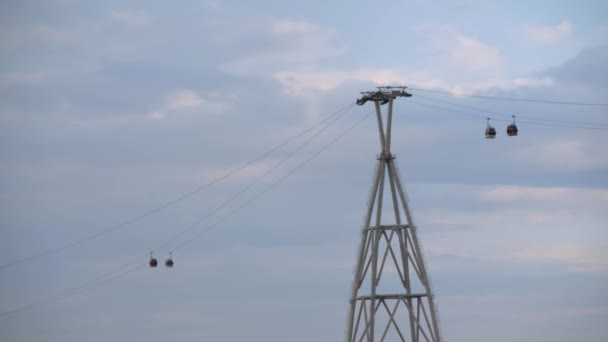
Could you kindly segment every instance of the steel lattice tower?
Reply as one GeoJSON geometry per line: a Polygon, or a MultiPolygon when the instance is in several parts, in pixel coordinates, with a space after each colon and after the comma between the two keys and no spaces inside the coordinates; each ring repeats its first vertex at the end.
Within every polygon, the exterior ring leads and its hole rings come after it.
{"type": "Polygon", "coordinates": [[[427,273],[421,246],[418,240],[416,227],[412,219],[406,194],[395,161],[395,155],[390,151],[393,102],[397,97],[410,97],[403,87],[379,87],[377,91],[363,92],[357,104],[362,105],[369,101],[374,103],[378,123],[381,152],[378,157],[358,252],[351,295],[346,335],[346,342],[377,341],[425,341],[440,342],[441,338],[431,285],[427,273]],[[383,202],[385,195],[385,187],[389,187],[390,196],[386,195],[386,201],[392,202],[392,212],[383,213],[383,202]],[[381,108],[383,104],[388,104],[385,127],[381,108]]]}

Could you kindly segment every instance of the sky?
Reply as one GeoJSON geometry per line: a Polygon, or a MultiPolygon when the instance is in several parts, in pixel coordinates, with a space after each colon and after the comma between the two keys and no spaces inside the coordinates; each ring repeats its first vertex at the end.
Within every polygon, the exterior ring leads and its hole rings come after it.
{"type": "Polygon", "coordinates": [[[0,258],[9,267],[0,268],[0,313],[19,310],[0,317],[0,341],[72,341],[337,341],[343,339],[356,250],[378,147],[377,126],[367,115],[373,106],[353,106],[324,130],[319,126],[244,169],[160,211],[119,228],[114,227],[192,191],[236,169],[353,103],[360,93],[384,85],[407,85],[414,97],[395,102],[392,148],[404,181],[433,284],[445,341],[608,341],[608,234],[606,228],[608,201],[608,107],[491,100],[463,95],[608,104],[608,5],[603,1],[321,1],[152,1],[10,0],[0,3],[0,258]],[[174,247],[175,268],[147,268],[147,254],[167,241],[171,243],[155,252],[161,264],[174,247]],[[28,262],[10,264],[111,229],[107,234],[28,262]],[[504,132],[512,114],[518,119],[519,137],[507,137],[504,132]],[[487,115],[499,133],[495,140],[483,139],[487,115]],[[243,189],[247,191],[197,225],[193,225],[243,189]],[[562,121],[596,123],[589,129],[562,121]],[[456,95],[423,92],[428,88],[456,95]],[[192,226],[174,241],[170,238],[192,226]]]}

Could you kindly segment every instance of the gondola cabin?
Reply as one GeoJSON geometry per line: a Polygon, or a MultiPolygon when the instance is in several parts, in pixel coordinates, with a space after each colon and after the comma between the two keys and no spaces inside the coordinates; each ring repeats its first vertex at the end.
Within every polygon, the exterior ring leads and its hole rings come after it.
{"type": "Polygon", "coordinates": [[[507,135],[510,136],[517,136],[518,134],[518,129],[515,122],[515,117],[513,114],[513,121],[507,128],[507,135]]]}
{"type": "Polygon", "coordinates": [[[173,262],[171,253],[169,253],[169,256],[167,260],[166,258],[165,265],[168,268],[172,268],[174,264],[174,262],[173,262]]]}
{"type": "Polygon", "coordinates": [[[151,258],[149,262],[149,266],[153,268],[157,267],[158,264],[157,259],[153,258],[151,258]]]}
{"type": "Polygon", "coordinates": [[[485,137],[488,139],[494,139],[496,136],[496,130],[494,127],[490,126],[488,126],[485,131],[485,137]]]}
{"type": "Polygon", "coordinates": [[[153,257],[152,253],[150,253],[150,256],[149,265],[152,269],[153,268],[157,267],[158,263],[157,259],[153,257]]]}
{"type": "Polygon", "coordinates": [[[487,126],[485,130],[485,138],[488,139],[494,139],[496,136],[496,129],[489,124],[489,122],[490,118],[487,118],[487,126]]]}

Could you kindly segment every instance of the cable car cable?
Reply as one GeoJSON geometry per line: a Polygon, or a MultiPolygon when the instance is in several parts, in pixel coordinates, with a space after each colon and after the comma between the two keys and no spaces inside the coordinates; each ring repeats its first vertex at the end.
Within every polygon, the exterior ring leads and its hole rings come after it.
{"type": "Polygon", "coordinates": [[[427,89],[408,87],[409,90],[428,92],[434,93],[445,94],[455,96],[460,96],[478,98],[492,100],[510,101],[519,102],[531,102],[551,104],[565,105],[588,106],[608,106],[608,103],[598,103],[576,102],[557,101],[540,99],[532,99],[510,98],[494,96],[489,96],[470,94],[462,94],[439,90],[427,89]]]}
{"type": "Polygon", "coordinates": [[[209,213],[186,228],[161,245],[152,251],[157,251],[167,246],[189,231],[193,229],[201,223],[226,206],[246,192],[265,178],[271,173],[290,159],[301,150],[343,116],[348,112],[344,112],[337,116],[328,124],[311,136],[283,159],[282,159],[254,181],[243,188],[238,192],[218,206],[213,209],[209,213]]]}
{"type": "MultiPolygon", "coordinates": [[[[132,262],[120,266],[110,271],[69,290],[62,293],[43,300],[26,305],[16,309],[0,312],[0,317],[10,316],[44,304],[61,300],[72,296],[78,293],[101,285],[109,281],[122,277],[145,267],[141,262],[150,256],[147,254],[132,262]],[[122,272],[115,274],[117,270],[128,269],[122,272]],[[138,265],[134,268],[128,268],[136,263],[138,265]]],[[[289,172],[281,178],[268,186],[262,192],[239,207],[223,217],[203,231],[192,238],[174,248],[171,252],[178,250],[190,243],[218,225],[222,222],[233,216],[242,209],[254,202],[288,177],[300,169],[330,147],[349,133],[357,126],[370,116],[374,112],[370,112],[361,119],[323,147],[317,152],[289,172]]]]}
{"type": "MultiPolygon", "coordinates": [[[[533,125],[542,126],[557,127],[574,128],[578,129],[599,130],[608,130],[608,127],[596,127],[584,126],[564,125],[558,124],[544,123],[525,121],[518,120],[518,123],[523,123],[533,125]]],[[[456,110],[438,106],[425,103],[418,102],[408,99],[404,100],[418,105],[455,113],[465,115],[482,119],[486,120],[487,116],[484,116],[466,112],[456,110]]],[[[491,117],[492,120],[497,121],[508,122],[512,122],[509,120],[491,117]]]]}
{"type": "MultiPolygon", "coordinates": [[[[417,94],[416,97],[417,97],[433,101],[469,109],[476,110],[502,116],[507,116],[511,118],[512,114],[502,113],[481,108],[477,107],[469,106],[447,101],[425,96],[417,94]]],[[[600,123],[581,122],[560,120],[548,119],[537,118],[529,116],[518,115],[519,118],[524,118],[530,120],[542,121],[560,123],[580,125],[599,126],[608,127],[608,124],[600,123]]]]}
{"type": "Polygon", "coordinates": [[[221,223],[235,214],[242,209],[251,204],[284,180],[297,171],[330,147],[349,133],[361,123],[371,116],[375,112],[370,112],[363,117],[341,134],[339,135],[317,152],[276,181],[271,184],[265,189],[257,195],[237,208],[229,214],[223,217],[194,236],[178,245],[170,252],[174,252],[184,247],[214,228],[221,223]]]}
{"type": "Polygon", "coordinates": [[[0,270],[16,265],[32,261],[67,249],[95,239],[124,227],[130,224],[159,212],[225,179],[239,172],[297,139],[334,117],[351,109],[355,106],[355,102],[350,104],[335,112],[326,118],[305,130],[279,144],[250,161],[235,169],[195,189],[182,195],[159,206],[140,215],[134,217],[85,237],[48,250],[6,263],[0,265],[0,270]]]}
{"type": "Polygon", "coordinates": [[[0,312],[0,318],[6,317],[44,305],[59,301],[72,296],[89,289],[97,287],[107,282],[126,275],[143,268],[145,265],[140,264],[146,257],[141,257],[135,261],[119,267],[113,270],[86,282],[78,286],[65,291],[59,294],[42,299],[8,311],[0,312]],[[128,268],[121,272],[117,273],[115,272],[128,268]]]}

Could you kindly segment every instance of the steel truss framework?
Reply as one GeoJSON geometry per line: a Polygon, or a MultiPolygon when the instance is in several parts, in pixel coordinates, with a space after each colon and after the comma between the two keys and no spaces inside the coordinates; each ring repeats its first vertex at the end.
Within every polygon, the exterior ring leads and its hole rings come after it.
{"type": "Polygon", "coordinates": [[[437,314],[432,291],[416,229],[409,209],[407,197],[395,161],[395,155],[390,152],[393,99],[410,96],[403,87],[381,87],[378,91],[362,93],[363,97],[356,102],[361,105],[368,101],[374,102],[378,124],[381,149],[374,175],[360,242],[351,295],[346,337],[346,342],[399,341],[417,341],[437,342],[441,341],[437,314]],[[392,223],[383,225],[383,204],[385,187],[389,188],[390,195],[386,200],[392,202],[393,213],[386,215],[392,223]],[[383,124],[381,105],[387,103],[386,128],[383,124]],[[373,224],[372,219],[375,214],[375,219],[373,224]]]}

